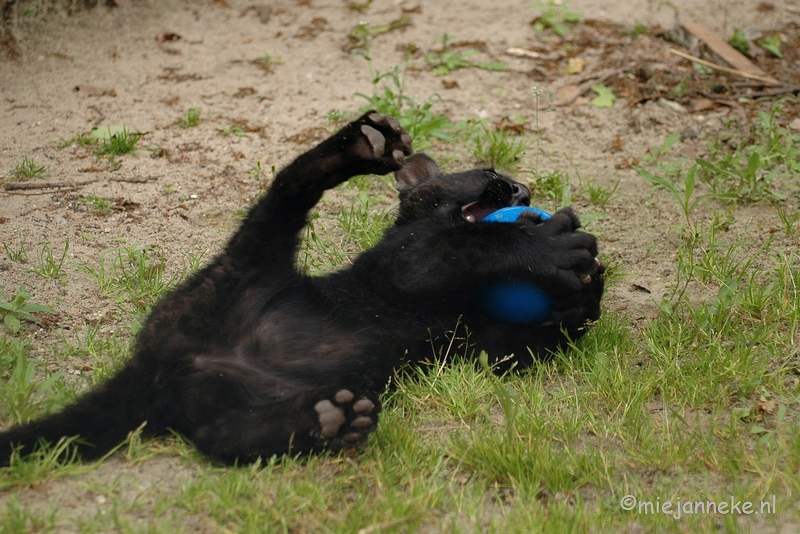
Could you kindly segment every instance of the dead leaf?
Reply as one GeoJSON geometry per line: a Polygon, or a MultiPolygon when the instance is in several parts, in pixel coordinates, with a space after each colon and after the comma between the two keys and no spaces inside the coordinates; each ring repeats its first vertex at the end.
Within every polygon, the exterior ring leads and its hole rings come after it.
{"type": "Polygon", "coordinates": [[[587,63],[585,59],[578,57],[568,58],[568,63],[566,69],[566,74],[577,74],[582,73],[587,63]]]}
{"type": "Polygon", "coordinates": [[[716,106],[715,102],[710,99],[703,98],[694,102],[692,110],[696,112],[706,111],[712,109],[716,106]]]}
{"type": "Polygon", "coordinates": [[[558,101],[567,101],[576,98],[580,94],[581,90],[579,86],[573,84],[563,87],[556,90],[556,96],[558,101]]]}
{"type": "Polygon", "coordinates": [[[251,87],[242,87],[237,90],[237,92],[232,95],[235,98],[243,98],[247,96],[250,96],[256,93],[255,89],[251,87]]]}
{"type": "Polygon", "coordinates": [[[176,41],[181,40],[182,37],[178,34],[170,32],[158,32],[155,37],[156,41],[161,43],[171,41],[176,41]]]}
{"type": "Polygon", "coordinates": [[[777,406],[776,402],[761,395],[756,404],[756,412],[761,413],[772,414],[775,410],[777,406]]]}
{"type": "Polygon", "coordinates": [[[615,139],[613,139],[609,145],[608,150],[611,152],[621,152],[624,147],[624,140],[618,135],[615,139]]]}

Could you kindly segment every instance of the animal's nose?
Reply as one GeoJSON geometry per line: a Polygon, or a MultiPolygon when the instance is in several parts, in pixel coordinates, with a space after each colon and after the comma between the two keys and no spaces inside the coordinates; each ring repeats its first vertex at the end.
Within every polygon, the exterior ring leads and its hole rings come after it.
{"type": "Polygon", "coordinates": [[[512,206],[517,206],[522,205],[526,206],[530,205],[530,193],[528,189],[523,184],[513,183],[512,186],[512,206]]]}

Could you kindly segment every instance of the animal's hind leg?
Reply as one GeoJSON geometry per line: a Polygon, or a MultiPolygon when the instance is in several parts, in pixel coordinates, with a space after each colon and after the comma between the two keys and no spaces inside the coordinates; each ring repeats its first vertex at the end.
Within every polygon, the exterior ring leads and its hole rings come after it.
{"type": "Polygon", "coordinates": [[[366,444],[368,435],[376,429],[381,406],[376,394],[335,387],[317,395],[308,394],[286,401],[273,401],[261,406],[249,406],[218,412],[218,416],[196,429],[189,437],[202,453],[229,463],[237,460],[245,462],[278,454],[293,454],[324,450],[334,451],[361,447],[366,444]]]}

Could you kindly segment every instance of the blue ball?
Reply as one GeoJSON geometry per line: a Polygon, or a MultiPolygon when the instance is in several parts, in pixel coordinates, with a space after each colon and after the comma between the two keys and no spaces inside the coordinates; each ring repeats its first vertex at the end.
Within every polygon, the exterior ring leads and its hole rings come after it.
{"type": "MultiPolygon", "coordinates": [[[[553,303],[552,298],[543,291],[535,284],[526,281],[514,280],[492,282],[478,293],[478,304],[483,312],[494,320],[504,323],[517,324],[537,324],[546,320],[551,314],[553,303]]],[[[530,212],[540,216],[541,220],[546,220],[551,216],[548,212],[535,208],[524,206],[519,206],[499,209],[484,218],[481,222],[500,223],[514,223],[523,212],[530,212]]]]}

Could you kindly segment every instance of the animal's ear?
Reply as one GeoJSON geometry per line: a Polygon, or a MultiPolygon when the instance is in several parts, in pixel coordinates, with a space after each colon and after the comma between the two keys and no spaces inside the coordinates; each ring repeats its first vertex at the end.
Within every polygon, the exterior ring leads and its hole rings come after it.
{"type": "Polygon", "coordinates": [[[405,159],[402,167],[395,172],[396,184],[397,189],[401,191],[411,188],[431,178],[440,174],[439,168],[435,161],[424,153],[417,153],[405,159]]]}

